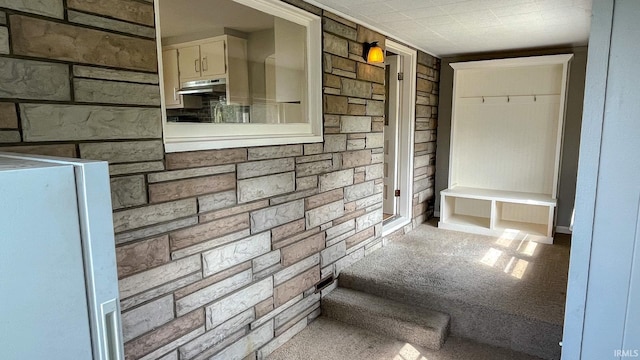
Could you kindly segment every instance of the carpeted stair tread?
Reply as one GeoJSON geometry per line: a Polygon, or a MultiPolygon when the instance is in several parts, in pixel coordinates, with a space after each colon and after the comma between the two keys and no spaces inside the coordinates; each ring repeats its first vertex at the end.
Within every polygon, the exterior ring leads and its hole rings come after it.
{"type": "Polygon", "coordinates": [[[338,286],[403,303],[422,307],[449,314],[451,318],[450,335],[513,350],[546,359],[559,359],[561,350],[559,343],[561,339],[569,253],[568,242],[558,241],[553,245],[531,245],[527,243],[443,230],[427,225],[422,225],[400,239],[392,242],[381,251],[376,252],[341,271],[338,286]],[[516,262],[526,265],[526,271],[515,276],[512,271],[516,262]],[[484,264],[487,254],[500,253],[495,263],[484,264]]]}
{"type": "Polygon", "coordinates": [[[297,335],[269,356],[266,360],[299,360],[303,359],[318,360],[423,360],[540,360],[542,359],[506,349],[482,344],[458,337],[449,337],[441,349],[433,350],[425,348],[378,334],[332,319],[327,318],[323,315],[314,321],[297,335]]]}
{"type": "Polygon", "coordinates": [[[450,317],[446,314],[419,307],[413,306],[361,292],[343,288],[337,288],[322,300],[322,311],[324,316],[352,325],[412,344],[435,350],[440,349],[444,343],[448,334],[450,317]]]}

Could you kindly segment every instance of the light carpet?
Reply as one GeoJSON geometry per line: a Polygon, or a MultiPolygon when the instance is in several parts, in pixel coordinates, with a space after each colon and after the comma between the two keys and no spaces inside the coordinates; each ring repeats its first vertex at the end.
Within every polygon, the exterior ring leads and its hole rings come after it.
{"type": "Polygon", "coordinates": [[[451,331],[453,336],[458,336],[551,359],[559,358],[561,341],[569,257],[569,236],[557,235],[554,246],[514,239],[514,234],[506,233],[498,238],[437,229],[432,222],[421,225],[408,234],[390,242],[388,246],[361,260],[343,271],[338,279],[341,286],[447,313],[452,317],[451,331]]]}
{"type": "Polygon", "coordinates": [[[318,360],[540,360],[535,357],[458,338],[449,338],[442,349],[436,351],[422,348],[404,342],[391,339],[333,320],[320,317],[301,332],[269,356],[266,360],[299,360],[303,359],[318,360]]]}

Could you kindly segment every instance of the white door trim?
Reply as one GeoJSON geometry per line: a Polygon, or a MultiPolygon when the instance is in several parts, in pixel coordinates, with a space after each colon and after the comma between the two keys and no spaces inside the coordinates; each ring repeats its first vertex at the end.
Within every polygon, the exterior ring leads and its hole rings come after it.
{"type": "Polygon", "coordinates": [[[414,158],[413,154],[414,146],[416,94],[417,52],[416,50],[391,40],[387,39],[386,44],[387,49],[403,57],[402,71],[404,75],[404,79],[402,83],[404,96],[402,101],[403,111],[406,115],[403,119],[399,119],[398,130],[398,161],[399,177],[398,182],[401,192],[398,207],[398,215],[395,219],[390,221],[383,225],[383,236],[386,236],[400,229],[410,223],[412,219],[413,175],[413,168],[414,158]]]}
{"type": "MultiPolygon", "coordinates": [[[[394,194],[395,190],[399,188],[398,179],[399,166],[398,161],[398,142],[399,136],[398,119],[401,119],[403,110],[399,104],[402,99],[402,88],[399,81],[396,81],[389,75],[389,83],[387,88],[391,96],[387,96],[388,104],[384,105],[389,109],[385,112],[389,119],[385,119],[384,134],[384,149],[383,200],[383,213],[395,216],[398,212],[398,201],[394,194]]],[[[385,67],[391,74],[401,72],[402,56],[398,55],[394,55],[385,57],[385,67]]]]}
{"type": "Polygon", "coordinates": [[[580,144],[575,206],[575,219],[571,248],[562,347],[562,359],[582,359],[583,337],[588,284],[589,278],[595,216],[596,198],[600,166],[600,156],[605,108],[614,7],[614,1],[596,1],[594,5],[589,43],[581,137],[580,144]]]}

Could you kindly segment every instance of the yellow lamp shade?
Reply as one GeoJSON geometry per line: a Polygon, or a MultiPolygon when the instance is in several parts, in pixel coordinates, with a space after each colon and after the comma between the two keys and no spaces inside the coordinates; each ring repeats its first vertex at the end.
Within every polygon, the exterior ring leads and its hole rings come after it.
{"type": "Polygon", "coordinates": [[[383,63],[384,61],[384,54],[382,48],[375,43],[372,43],[367,55],[367,62],[372,63],[383,63]]]}
{"type": "Polygon", "coordinates": [[[365,42],[361,45],[363,45],[363,50],[362,55],[363,59],[370,63],[384,63],[384,53],[381,47],[375,42],[367,43],[369,42],[365,42]]]}

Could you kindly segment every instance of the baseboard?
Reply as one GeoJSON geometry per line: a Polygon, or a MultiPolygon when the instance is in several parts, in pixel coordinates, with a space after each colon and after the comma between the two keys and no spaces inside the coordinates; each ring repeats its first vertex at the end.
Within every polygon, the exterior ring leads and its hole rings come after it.
{"type": "Polygon", "coordinates": [[[568,226],[556,226],[556,233],[565,234],[572,234],[572,232],[569,228],[568,226]]]}

